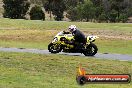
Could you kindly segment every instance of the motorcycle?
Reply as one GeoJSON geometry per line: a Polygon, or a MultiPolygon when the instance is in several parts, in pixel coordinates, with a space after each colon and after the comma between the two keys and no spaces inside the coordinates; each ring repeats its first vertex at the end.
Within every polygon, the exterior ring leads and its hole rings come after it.
{"type": "Polygon", "coordinates": [[[69,41],[73,41],[74,40],[74,36],[72,34],[68,33],[68,34],[63,31],[62,31],[60,32],[56,35],[52,41],[48,46],[48,48],[49,52],[54,53],[64,52],[67,53],[82,53],[86,56],[93,56],[97,53],[98,49],[97,47],[93,42],[98,38],[100,37],[96,36],[92,36],[94,35],[88,36],[86,38],[86,43],[81,45],[84,46],[80,49],[76,49],[75,44],[70,44],[66,42],[69,41]]]}

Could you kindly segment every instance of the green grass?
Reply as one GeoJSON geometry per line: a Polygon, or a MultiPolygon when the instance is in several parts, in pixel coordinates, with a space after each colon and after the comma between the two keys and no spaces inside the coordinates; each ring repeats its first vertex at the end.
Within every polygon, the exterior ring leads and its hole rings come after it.
{"type": "Polygon", "coordinates": [[[132,83],[128,84],[90,84],[82,86],[79,86],[76,82],[75,78],[77,73],[77,69],[80,63],[85,68],[88,74],[94,73],[95,74],[131,74],[132,76],[132,62],[124,61],[113,60],[97,59],[85,57],[68,56],[60,55],[41,55],[37,54],[21,53],[10,53],[0,52],[0,88],[54,88],[81,88],[79,87],[86,88],[131,88],[132,84],[132,83]]]}
{"type": "Polygon", "coordinates": [[[29,48],[42,49],[47,49],[47,47],[48,43],[42,42],[29,42],[15,41],[9,41],[11,40],[8,41],[0,40],[0,46],[2,47],[6,47],[10,48],[8,47],[17,48],[29,48]]]}
{"type": "Polygon", "coordinates": [[[25,30],[30,29],[45,30],[49,29],[51,30],[55,29],[58,30],[63,29],[67,29],[69,25],[74,24],[81,29],[87,30],[91,29],[92,30],[98,29],[101,30],[99,29],[110,30],[116,30],[125,31],[132,32],[131,27],[132,29],[132,24],[128,23],[98,23],[82,22],[73,22],[57,21],[39,21],[23,20],[17,20],[9,19],[1,18],[0,21],[0,26],[2,30],[2,28],[5,29],[10,29],[8,28],[17,29],[27,29],[25,30]]]}
{"type": "Polygon", "coordinates": [[[105,40],[100,40],[100,39],[96,41],[96,43],[99,49],[99,52],[104,53],[112,53],[125,54],[132,54],[132,40],[121,40],[115,39],[107,40],[109,39],[105,40]]]}
{"type": "Polygon", "coordinates": [[[0,19],[0,46],[3,47],[11,47],[26,48],[30,48],[47,49],[47,48],[48,45],[56,34],[58,32],[65,29],[65,30],[67,29],[69,25],[74,24],[82,30],[85,34],[89,34],[100,35],[99,37],[100,37],[95,43],[97,44],[100,53],[115,53],[128,54],[132,54],[132,40],[130,39],[129,39],[132,35],[132,29],[131,31],[132,25],[132,24],[126,23],[99,23],[81,22],[66,22],[48,21],[39,21],[23,20],[5,19],[1,18],[3,19],[0,19]],[[112,36],[116,38],[105,38],[105,36],[112,36]],[[115,37],[120,37],[125,39],[120,39],[115,37]]]}

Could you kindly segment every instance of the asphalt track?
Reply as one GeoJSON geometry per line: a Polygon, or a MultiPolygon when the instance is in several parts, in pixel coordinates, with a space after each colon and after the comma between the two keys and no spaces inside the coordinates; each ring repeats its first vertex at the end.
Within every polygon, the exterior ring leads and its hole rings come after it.
{"type": "MultiPolygon", "coordinates": [[[[98,53],[94,56],[92,57],[100,59],[99,58],[107,59],[111,59],[125,61],[132,61],[132,55],[119,54],[115,54],[103,53],[98,53]]],[[[0,47],[0,51],[9,52],[25,52],[29,53],[42,54],[50,54],[52,53],[48,52],[48,50],[42,50],[36,49],[32,49],[18,48],[6,48],[0,47]]],[[[64,55],[78,56],[83,56],[84,58],[84,55],[79,53],[66,53],[60,52],[62,53],[58,53],[64,55]]]]}

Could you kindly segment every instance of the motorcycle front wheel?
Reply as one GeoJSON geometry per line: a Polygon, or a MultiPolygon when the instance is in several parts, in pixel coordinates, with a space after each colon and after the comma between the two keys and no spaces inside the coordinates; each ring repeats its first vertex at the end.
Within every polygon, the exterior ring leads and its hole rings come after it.
{"type": "Polygon", "coordinates": [[[53,53],[57,53],[61,52],[62,49],[60,45],[51,43],[48,45],[48,48],[49,52],[53,53]]]}
{"type": "Polygon", "coordinates": [[[93,56],[97,53],[98,49],[96,45],[94,43],[90,43],[86,48],[84,52],[82,53],[86,56],[93,56]]]}

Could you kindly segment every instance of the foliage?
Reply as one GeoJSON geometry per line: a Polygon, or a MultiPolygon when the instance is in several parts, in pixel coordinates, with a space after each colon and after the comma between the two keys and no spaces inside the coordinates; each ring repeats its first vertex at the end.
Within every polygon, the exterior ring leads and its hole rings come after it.
{"type": "MultiPolygon", "coordinates": [[[[50,19],[53,14],[55,20],[59,21],[63,20],[64,16],[64,12],[68,13],[67,14],[66,16],[72,21],[87,21],[104,22],[126,22],[128,18],[132,16],[132,0],[29,0],[34,4],[39,4],[40,6],[44,5],[43,6],[48,13],[50,14],[50,19]]],[[[3,15],[4,17],[13,18],[24,18],[25,15],[29,7],[30,3],[26,1],[29,1],[27,0],[3,0],[4,4],[4,6],[3,6],[5,10],[3,15]],[[8,4],[9,3],[11,4],[8,4]]]]}
{"type": "Polygon", "coordinates": [[[48,2],[44,3],[44,7],[46,11],[50,12],[50,15],[52,11],[52,13],[55,17],[54,16],[55,20],[60,21],[64,18],[63,14],[66,8],[64,1],[65,0],[48,0],[46,1],[48,2]]]}
{"type": "Polygon", "coordinates": [[[85,3],[84,2],[84,0],[64,0],[64,1],[66,5],[66,9],[68,10],[75,7],[79,4],[85,3]]]}
{"type": "Polygon", "coordinates": [[[107,20],[107,15],[105,13],[101,13],[101,15],[99,15],[98,20],[98,22],[106,22],[107,20]]]}
{"type": "Polygon", "coordinates": [[[4,10],[3,17],[5,17],[15,19],[21,19],[26,18],[23,16],[25,16],[27,11],[28,11],[30,4],[31,3],[27,1],[29,0],[3,0],[4,6],[3,4],[4,10]]]}
{"type": "Polygon", "coordinates": [[[118,17],[119,21],[124,22],[126,22],[128,17],[127,16],[126,14],[120,14],[119,19],[118,17]]]}
{"type": "Polygon", "coordinates": [[[77,16],[78,13],[77,8],[70,8],[67,12],[67,17],[73,21],[79,20],[78,19],[78,14],[77,16]]]}
{"type": "Polygon", "coordinates": [[[87,21],[92,20],[94,18],[95,14],[95,7],[94,7],[92,2],[88,1],[89,2],[84,3],[82,10],[82,15],[83,19],[85,19],[87,21]]]}
{"type": "Polygon", "coordinates": [[[73,21],[78,20],[82,21],[83,20],[88,21],[93,19],[95,15],[95,7],[94,7],[92,2],[89,1],[87,2],[86,3],[77,5],[77,7],[70,9],[68,13],[68,18],[72,20],[73,21]]]}
{"type": "MultiPolygon", "coordinates": [[[[74,17],[75,16],[69,16],[74,14],[73,12],[77,13],[79,13],[75,15],[77,15],[75,18],[78,17],[80,17],[78,18],[84,21],[89,21],[96,20],[98,22],[126,22],[128,17],[131,17],[132,15],[132,3],[131,5],[130,0],[85,0],[85,2],[80,4],[75,7],[71,9],[70,9],[71,11],[68,10],[68,15],[69,17],[68,18],[72,20],[74,19],[74,17]],[[76,8],[77,6],[77,8],[76,12],[74,8],[76,8]]],[[[77,18],[76,20],[78,20],[77,18]]]]}
{"type": "Polygon", "coordinates": [[[109,14],[109,21],[112,22],[116,22],[117,17],[118,15],[117,16],[118,12],[115,10],[111,10],[111,12],[109,14]]]}
{"type": "Polygon", "coordinates": [[[32,8],[30,12],[30,19],[33,20],[45,20],[45,14],[40,6],[36,5],[33,7],[32,8]]]}

